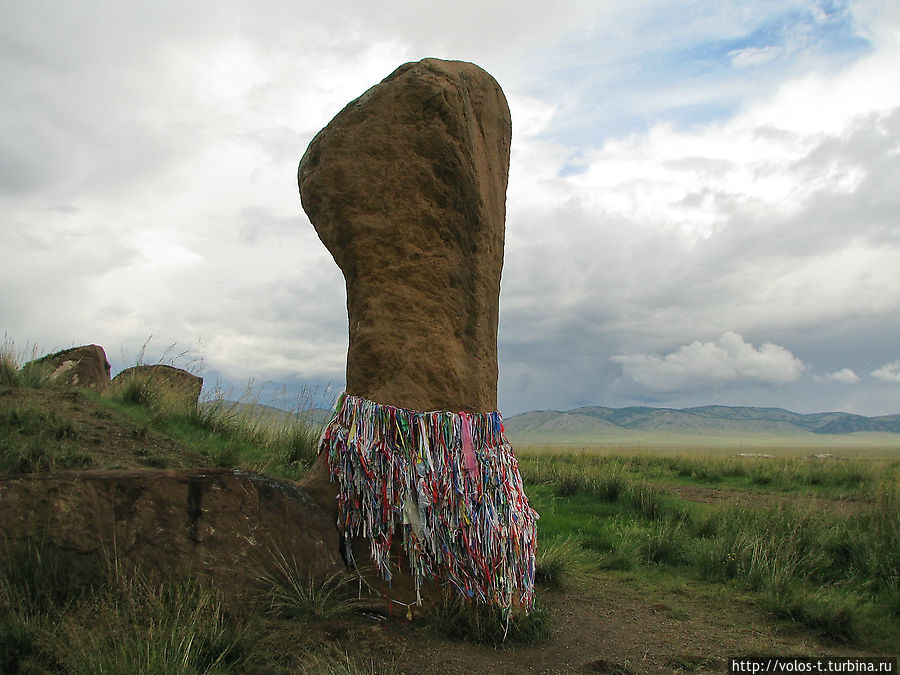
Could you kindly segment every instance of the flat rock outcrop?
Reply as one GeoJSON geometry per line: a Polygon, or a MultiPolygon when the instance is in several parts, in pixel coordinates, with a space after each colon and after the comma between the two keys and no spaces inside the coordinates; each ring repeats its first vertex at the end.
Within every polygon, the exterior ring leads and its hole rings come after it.
{"type": "Polygon", "coordinates": [[[67,349],[43,357],[37,360],[38,364],[48,369],[48,373],[56,383],[68,386],[76,386],[94,389],[101,392],[106,390],[110,383],[110,364],[107,359],[104,349],[100,345],[92,344],[67,349]]]}
{"type": "Polygon", "coordinates": [[[311,142],[299,165],[298,180],[303,208],[346,278],[349,327],[346,392],[382,403],[410,409],[483,412],[496,410],[498,306],[504,242],[505,201],[512,125],[505,97],[498,83],[476,64],[429,59],[403,65],[343,109],[311,142]]]}
{"type": "Polygon", "coordinates": [[[252,584],[251,573],[270,568],[276,555],[295,562],[301,579],[326,577],[343,569],[335,526],[305,492],[292,483],[258,474],[226,469],[174,471],[168,470],[113,471],[108,470],[25,476],[0,482],[0,550],[5,556],[30,542],[58,555],[74,578],[89,579],[105,574],[113,560],[120,566],[134,566],[150,578],[202,576],[213,580],[226,596],[240,596],[252,584]]]}
{"type": "Polygon", "coordinates": [[[203,379],[185,370],[162,364],[132,366],[122,371],[111,382],[112,387],[123,386],[130,382],[136,382],[148,389],[151,396],[167,396],[177,405],[188,407],[196,407],[202,389],[203,379]]]}

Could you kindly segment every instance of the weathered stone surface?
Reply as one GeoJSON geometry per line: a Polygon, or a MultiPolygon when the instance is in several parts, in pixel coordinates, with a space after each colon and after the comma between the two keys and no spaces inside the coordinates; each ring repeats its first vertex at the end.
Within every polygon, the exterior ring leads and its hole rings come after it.
{"type": "Polygon", "coordinates": [[[134,366],[126,369],[119,373],[112,381],[111,386],[121,386],[130,380],[138,380],[155,393],[170,397],[175,404],[190,407],[196,407],[202,389],[203,379],[185,370],[162,364],[134,366]]]}
{"type": "Polygon", "coordinates": [[[252,583],[252,573],[271,566],[275,552],[296,561],[301,578],[324,578],[344,568],[334,525],[304,491],[292,483],[257,474],[225,469],[178,471],[91,471],[29,476],[0,482],[0,556],[36,539],[61,558],[74,577],[91,578],[105,573],[113,559],[121,566],[135,566],[152,579],[201,575],[211,579],[227,595],[240,596],[252,583]]]}
{"type": "Polygon", "coordinates": [[[404,65],[348,105],[314,138],[299,165],[298,180],[303,207],[346,279],[350,336],[347,365],[347,392],[383,403],[413,409],[481,412],[496,410],[498,305],[504,241],[505,204],[511,133],[509,110],[501,88],[489,74],[471,63],[429,59],[404,65]]]}
{"type": "MultiPolygon", "coordinates": [[[[349,327],[346,392],[382,403],[411,409],[483,412],[496,410],[498,306],[504,242],[505,203],[511,135],[509,110],[501,88],[489,74],[471,63],[427,59],[403,65],[346,107],[314,138],[299,164],[298,180],[303,208],[346,278],[349,327]]],[[[398,564],[389,591],[375,574],[363,576],[395,601],[410,603],[417,598],[397,534],[390,558],[398,564]]],[[[320,460],[301,484],[337,520],[336,485],[328,482],[328,466],[320,460]]],[[[370,565],[366,538],[349,542],[359,564],[370,565]]],[[[436,596],[437,586],[422,588],[423,596],[436,596]]]]}
{"type": "Polygon", "coordinates": [[[106,390],[110,383],[110,364],[107,359],[104,349],[98,345],[93,344],[68,349],[45,356],[38,360],[40,364],[48,368],[50,375],[54,381],[60,384],[90,388],[101,392],[106,390]]]}

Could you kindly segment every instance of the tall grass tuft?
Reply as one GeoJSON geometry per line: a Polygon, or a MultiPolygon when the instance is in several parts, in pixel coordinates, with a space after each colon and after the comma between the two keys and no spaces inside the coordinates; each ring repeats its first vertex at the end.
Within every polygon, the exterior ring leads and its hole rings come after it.
{"type": "Polygon", "coordinates": [[[107,573],[88,577],[76,574],[65,555],[36,539],[7,553],[0,565],[0,672],[63,672],[78,675],[100,673],[215,673],[246,672],[246,665],[251,659],[264,660],[249,624],[226,615],[217,595],[208,587],[193,581],[170,581],[160,584],[150,583],[136,573],[127,573],[112,565],[107,573]]]}
{"type": "Polygon", "coordinates": [[[35,537],[11,548],[3,548],[0,557],[0,673],[28,672],[32,665],[40,663],[44,658],[49,627],[60,608],[76,603],[91,588],[90,580],[73,578],[64,559],[55,548],[48,546],[43,538],[35,537]]]}
{"type": "Polygon", "coordinates": [[[213,591],[195,582],[171,582],[161,585],[149,584],[138,577],[120,578],[112,588],[97,594],[65,612],[55,629],[55,635],[47,641],[49,650],[63,671],[74,675],[119,672],[178,674],[245,672],[245,665],[254,650],[254,642],[247,626],[226,616],[219,600],[213,591]]]}
{"type": "Polygon", "coordinates": [[[7,387],[15,387],[20,385],[20,380],[19,376],[20,366],[17,356],[11,344],[8,340],[4,340],[0,345],[0,386],[7,387]]]}
{"type": "Polygon", "coordinates": [[[664,519],[679,520],[686,520],[690,518],[690,514],[679,501],[663,489],[645,482],[631,484],[624,492],[624,496],[647,520],[660,520],[664,519]]]}
{"type": "Polygon", "coordinates": [[[604,472],[595,476],[592,482],[592,493],[600,500],[611,503],[617,501],[627,488],[628,483],[624,475],[623,469],[619,463],[615,462],[608,466],[604,472]]]}
{"type": "Polygon", "coordinates": [[[0,561],[0,589],[0,607],[10,608],[13,604],[30,614],[39,614],[78,599],[97,580],[74,579],[62,554],[42,537],[35,536],[14,547],[6,548],[0,561]]]}
{"type": "Polygon", "coordinates": [[[765,593],[760,603],[774,618],[786,620],[810,630],[826,640],[836,643],[858,643],[863,636],[865,611],[857,600],[844,594],[821,592],[797,592],[790,590],[765,593]]]}
{"type": "Polygon", "coordinates": [[[584,549],[570,537],[542,543],[537,550],[536,555],[535,582],[549,587],[564,588],[573,580],[583,577],[585,570],[589,565],[589,559],[584,549]]]}
{"type": "Polygon", "coordinates": [[[550,634],[550,622],[548,614],[536,604],[534,609],[527,614],[523,612],[505,612],[499,608],[466,600],[453,591],[447,591],[431,610],[430,619],[437,630],[448,637],[478,644],[498,645],[507,642],[529,645],[537,644],[549,638],[550,634]]]}
{"type": "Polygon", "coordinates": [[[38,347],[35,345],[31,347],[29,357],[29,350],[21,351],[16,349],[15,343],[5,335],[3,340],[0,344],[0,387],[11,388],[23,387],[32,388],[45,388],[55,385],[58,379],[51,365],[38,359],[38,347]]]}
{"type": "Polygon", "coordinates": [[[371,659],[365,662],[352,658],[346,653],[338,655],[327,653],[323,655],[311,654],[304,664],[303,673],[310,675],[394,675],[397,671],[393,664],[387,664],[371,659]]]}
{"type": "Polygon", "coordinates": [[[158,380],[150,381],[139,373],[111,391],[111,396],[118,401],[132,407],[153,426],[182,437],[199,450],[204,464],[221,467],[240,467],[294,480],[301,478],[313,463],[317,455],[322,426],[312,415],[312,394],[305,391],[298,396],[299,404],[292,412],[280,410],[274,415],[271,407],[260,405],[247,394],[238,401],[228,401],[218,389],[194,406],[184,407],[185,400],[178,390],[166,391],[166,382],[158,380]]]}
{"type": "Polygon", "coordinates": [[[352,575],[345,573],[334,574],[323,581],[301,572],[296,560],[287,556],[277,548],[271,550],[271,560],[268,569],[254,573],[254,577],[261,590],[263,603],[267,612],[278,617],[307,620],[312,619],[327,619],[347,614],[358,605],[356,594],[356,578],[352,575]]]}
{"type": "Polygon", "coordinates": [[[643,559],[651,563],[675,565],[684,563],[686,559],[688,537],[685,536],[684,521],[659,520],[654,523],[650,533],[645,538],[640,547],[640,552],[643,559]]]}
{"type": "Polygon", "coordinates": [[[152,385],[150,377],[130,376],[123,383],[118,383],[111,389],[111,396],[127,404],[132,405],[150,407],[157,403],[161,396],[159,391],[152,385]]]}
{"type": "Polygon", "coordinates": [[[301,408],[291,413],[286,413],[284,419],[275,421],[243,412],[239,406],[219,398],[203,403],[192,416],[192,422],[200,428],[210,430],[220,444],[225,438],[242,451],[234,453],[240,457],[240,464],[259,471],[295,480],[303,476],[317,457],[319,439],[322,431],[322,424],[313,421],[306,409],[301,408]]]}

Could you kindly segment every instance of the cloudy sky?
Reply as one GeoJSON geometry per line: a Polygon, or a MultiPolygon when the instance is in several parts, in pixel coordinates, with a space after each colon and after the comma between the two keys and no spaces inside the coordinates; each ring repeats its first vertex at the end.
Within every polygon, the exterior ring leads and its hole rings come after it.
{"type": "Polygon", "coordinates": [[[900,6],[895,0],[732,0],[363,2],[314,3],[303,0],[180,2],[11,0],[0,4],[0,328],[20,348],[103,344],[116,371],[132,364],[149,337],[146,361],[187,351],[186,359],[201,358],[205,381],[241,392],[247,385],[341,391],[347,349],[343,279],[303,214],[296,188],[296,166],[311,137],[349,101],[404,62],[431,56],[476,62],[496,77],[509,99],[514,125],[500,319],[500,408],[508,415],[531,409],[644,404],[675,407],[713,403],[883,414],[900,412],[900,6]]]}

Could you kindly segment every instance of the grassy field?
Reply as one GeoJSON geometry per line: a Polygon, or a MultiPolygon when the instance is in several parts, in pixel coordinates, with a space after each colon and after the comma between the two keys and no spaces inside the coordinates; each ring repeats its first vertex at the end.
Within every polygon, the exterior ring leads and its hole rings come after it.
{"type": "Polygon", "coordinates": [[[841,434],[767,434],[759,433],[738,435],[715,433],[677,433],[658,431],[643,431],[624,434],[608,434],[562,439],[558,436],[551,442],[533,439],[511,440],[517,448],[540,449],[555,451],[577,452],[581,450],[610,454],[639,454],[645,452],[659,454],[720,456],[741,453],[773,454],[795,456],[816,453],[831,453],[849,457],[890,457],[900,454],[900,434],[868,432],[841,434]]]}
{"type": "Polygon", "coordinates": [[[677,454],[666,455],[552,451],[531,448],[520,450],[520,467],[534,507],[541,513],[541,534],[544,547],[562,546],[585,565],[605,570],[635,570],[720,584],[746,593],[775,620],[786,620],[832,641],[883,648],[896,645],[900,632],[900,458],[880,456],[842,461],[791,456],[772,458],[677,454]]]}
{"type": "MultiPolygon", "coordinates": [[[[720,672],[728,653],[891,654],[900,642],[900,457],[889,447],[779,447],[745,438],[745,445],[580,447],[530,446],[516,449],[529,498],[539,514],[538,611],[506,626],[499,615],[448,600],[412,623],[361,615],[354,602],[356,585],[341,577],[322,585],[291,577],[290,570],[260,577],[259,603],[238,609],[224,605],[215,590],[189,581],[152,586],[138,577],[115,574],[89,587],[68,587],[58,559],[37,545],[25,551],[0,552],[0,672],[288,673],[522,672],[720,672]],[[844,459],[807,457],[828,452],[844,459]]],[[[0,365],[0,477],[65,469],[98,468],[233,466],[299,479],[313,460],[318,429],[300,414],[278,425],[254,419],[219,398],[196,410],[172,409],[163,392],[128,387],[103,396],[79,390],[61,390],[34,374],[0,365]]]]}

